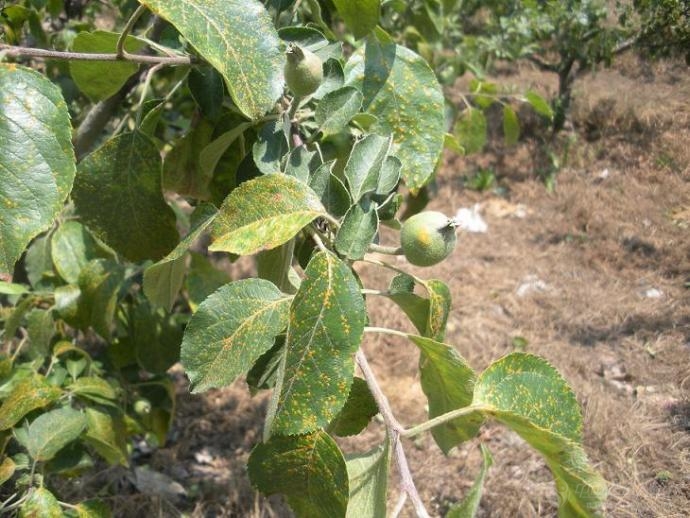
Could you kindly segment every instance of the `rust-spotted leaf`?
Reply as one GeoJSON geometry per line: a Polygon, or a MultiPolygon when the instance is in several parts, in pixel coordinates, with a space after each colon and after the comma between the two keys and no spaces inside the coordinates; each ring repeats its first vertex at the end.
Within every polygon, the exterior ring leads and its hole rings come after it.
{"type": "Polygon", "coordinates": [[[273,415],[271,433],[286,434],[306,433],[325,426],[334,419],[347,400],[354,373],[353,355],[360,345],[365,322],[365,305],[355,276],[347,265],[331,253],[321,252],[313,256],[306,269],[304,279],[290,307],[285,356],[281,365],[271,408],[273,415]]]}
{"type": "Polygon", "coordinates": [[[50,385],[43,376],[36,374],[24,379],[16,385],[2,404],[0,408],[0,430],[5,430],[10,428],[18,422],[27,414],[32,411],[46,406],[58,400],[63,391],[57,387],[50,385]]]}
{"type": "Polygon", "coordinates": [[[280,292],[271,282],[261,279],[247,279],[237,281],[223,286],[205,300],[194,314],[185,331],[181,352],[181,359],[195,392],[228,385],[238,376],[250,370],[258,358],[273,346],[274,339],[286,326],[291,297],[280,292]]]}
{"type": "Polygon", "coordinates": [[[50,226],[62,207],[64,201],[71,189],[75,175],[75,159],[71,141],[71,125],[67,106],[61,95],[60,89],[40,73],[14,64],[0,63],[0,274],[11,274],[15,263],[32,238],[50,226]]]}
{"type": "Polygon", "coordinates": [[[285,495],[290,506],[297,516],[338,518],[345,517],[348,499],[348,473],[343,455],[334,440],[322,430],[311,434],[295,436],[274,436],[267,442],[257,445],[251,453],[248,463],[248,473],[253,485],[266,495],[280,493],[285,495]]]}
{"type": "Polygon", "coordinates": [[[325,212],[319,196],[308,186],[291,176],[280,174],[270,174],[244,182],[225,199],[211,228],[212,243],[208,250],[222,251],[243,255],[249,255],[267,249],[271,249],[281,245],[290,239],[305,226],[325,212]]]}
{"type": "Polygon", "coordinates": [[[442,90],[432,70],[424,59],[409,49],[398,45],[382,29],[376,29],[368,38],[364,51],[355,52],[345,67],[346,85],[358,87],[364,95],[363,109],[378,118],[369,130],[373,133],[393,136],[392,154],[398,157],[402,163],[401,175],[406,185],[415,192],[431,180],[444,143],[444,98],[442,90]]]}
{"type": "Polygon", "coordinates": [[[474,390],[473,405],[480,405],[485,408],[484,412],[507,425],[543,455],[554,476],[559,497],[559,516],[595,516],[606,495],[606,486],[604,481],[590,466],[582,446],[582,417],[574,393],[559,373],[546,361],[538,357],[525,353],[516,352],[508,355],[489,366],[478,378],[474,390]]]}
{"type": "Polygon", "coordinates": [[[224,78],[230,94],[240,111],[255,120],[271,109],[283,90],[283,67],[285,59],[280,47],[280,42],[272,20],[262,3],[257,0],[139,0],[145,5],[174,25],[208,63],[212,65],[224,78]]]}

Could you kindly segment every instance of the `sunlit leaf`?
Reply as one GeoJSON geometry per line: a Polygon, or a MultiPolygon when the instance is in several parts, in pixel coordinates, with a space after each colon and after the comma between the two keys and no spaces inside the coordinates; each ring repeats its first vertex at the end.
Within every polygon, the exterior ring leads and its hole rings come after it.
{"type": "Polygon", "coordinates": [[[24,379],[16,385],[12,391],[2,404],[0,408],[0,430],[6,430],[12,427],[31,411],[44,407],[58,400],[62,393],[60,388],[50,385],[43,376],[36,374],[24,379]]]}
{"type": "Polygon", "coordinates": [[[346,264],[330,253],[320,252],[313,257],[305,271],[305,277],[291,304],[286,343],[286,351],[270,410],[273,416],[271,433],[290,434],[310,432],[326,425],[334,418],[344,405],[351,385],[354,371],[353,355],[358,348],[363,334],[365,314],[365,308],[359,285],[351,270],[346,264]]]}
{"type": "Polygon", "coordinates": [[[407,48],[397,45],[379,28],[368,38],[365,50],[355,53],[345,66],[346,84],[359,88],[364,96],[363,109],[379,119],[370,129],[371,132],[386,135],[393,134],[393,144],[391,153],[399,158],[402,164],[401,176],[411,190],[416,191],[430,181],[443,148],[445,127],[443,92],[434,73],[424,59],[407,48]]]}
{"type": "Polygon", "coordinates": [[[282,293],[271,283],[262,279],[246,279],[227,284],[206,299],[194,314],[185,331],[181,352],[181,360],[190,379],[194,392],[200,392],[213,387],[221,387],[229,384],[238,376],[248,371],[259,357],[273,346],[274,338],[286,327],[290,297],[282,293]]]}
{"type": "Polygon", "coordinates": [[[204,59],[218,70],[225,80],[229,92],[237,107],[249,118],[256,119],[271,109],[283,91],[283,66],[285,59],[280,46],[280,42],[272,20],[262,3],[257,0],[139,0],[161,17],[171,22],[194,47],[204,59]]]}
{"type": "Polygon", "coordinates": [[[50,459],[61,449],[79,436],[86,426],[86,418],[82,412],[69,407],[64,407],[42,414],[29,424],[27,447],[30,456],[37,461],[46,461],[50,459]]]}
{"type": "Polygon", "coordinates": [[[14,64],[0,62],[0,274],[11,274],[18,259],[31,239],[50,226],[62,207],[65,199],[71,190],[75,174],[75,160],[71,142],[71,125],[68,110],[59,88],[42,74],[14,64]]]}
{"type": "Polygon", "coordinates": [[[213,241],[209,249],[213,251],[224,251],[241,255],[247,255],[278,246],[289,240],[306,225],[326,212],[318,196],[310,187],[294,178],[280,173],[256,178],[243,183],[226,198],[211,228],[213,241]]]}
{"type": "Polygon", "coordinates": [[[348,472],[350,492],[346,517],[351,518],[370,518],[386,516],[386,509],[389,469],[390,469],[390,448],[387,436],[381,445],[366,453],[346,456],[346,464],[348,472]]]}

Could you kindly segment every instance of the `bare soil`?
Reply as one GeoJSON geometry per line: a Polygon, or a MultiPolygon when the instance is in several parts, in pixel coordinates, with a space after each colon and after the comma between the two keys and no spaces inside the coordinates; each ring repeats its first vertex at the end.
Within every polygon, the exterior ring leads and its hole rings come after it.
{"type": "MultiPolygon", "coordinates": [[[[548,192],[536,174],[543,166],[544,151],[530,136],[538,119],[523,124],[527,137],[510,150],[493,143],[484,153],[467,159],[448,155],[439,173],[430,207],[453,215],[457,209],[477,204],[489,227],[486,234],[461,233],[455,255],[438,267],[415,270],[422,277],[443,279],[450,285],[454,303],[446,337],[477,371],[518,346],[548,359],[571,383],[582,406],[585,422],[585,447],[592,462],[610,483],[604,514],[617,517],[678,517],[690,515],[690,78],[687,67],[671,63],[648,65],[629,57],[612,69],[578,80],[571,128],[551,148],[562,154],[569,141],[567,165],[558,173],[555,192],[548,192]],[[482,194],[464,189],[463,178],[480,168],[492,168],[500,188],[482,194]]],[[[201,395],[189,395],[180,374],[178,413],[170,443],[150,456],[149,465],[180,483],[189,495],[181,500],[124,497],[118,504],[122,515],[154,513],[164,516],[289,516],[282,499],[257,497],[247,481],[245,465],[251,446],[260,438],[266,396],[251,398],[243,382],[201,395]]],[[[554,516],[557,502],[553,480],[543,460],[514,433],[499,425],[487,425],[480,438],[490,447],[495,461],[487,479],[479,516],[554,516]]],[[[440,516],[466,493],[480,465],[477,440],[462,445],[445,458],[429,435],[405,444],[418,488],[432,513],[440,516]]],[[[363,346],[399,418],[408,425],[425,419],[425,399],[420,389],[415,348],[398,339],[368,335],[363,346]]],[[[377,299],[370,307],[373,325],[412,329],[392,304],[377,299]]],[[[553,91],[551,79],[526,68],[500,80],[553,91]]],[[[342,442],[347,451],[367,449],[382,436],[381,424],[374,422],[360,439],[342,442]]],[[[376,267],[359,268],[366,284],[374,287],[386,284],[376,267]]],[[[390,491],[393,504],[398,491],[394,480],[390,491]]]]}

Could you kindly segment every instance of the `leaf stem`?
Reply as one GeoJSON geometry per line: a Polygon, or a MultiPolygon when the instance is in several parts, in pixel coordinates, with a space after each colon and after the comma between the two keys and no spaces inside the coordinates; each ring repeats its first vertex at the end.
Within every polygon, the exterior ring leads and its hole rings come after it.
{"type": "Polygon", "coordinates": [[[120,35],[116,44],[116,55],[121,59],[126,59],[129,55],[125,49],[125,43],[127,37],[142,14],[146,11],[146,7],[144,5],[140,5],[129,18],[120,35]]]}
{"type": "Polygon", "coordinates": [[[22,56],[43,59],[75,60],[88,61],[127,61],[140,64],[149,65],[165,64],[170,66],[187,65],[191,65],[197,61],[191,56],[168,57],[164,56],[154,56],[139,54],[131,54],[127,53],[121,57],[114,53],[85,53],[51,50],[16,46],[4,44],[0,44],[0,56],[18,57],[22,56]]]}
{"type": "Polygon", "coordinates": [[[420,434],[435,427],[457,418],[462,417],[477,412],[484,412],[490,410],[490,408],[484,405],[472,405],[447,412],[413,427],[402,430],[399,434],[403,437],[409,438],[420,434]]]}
{"type": "Polygon", "coordinates": [[[379,327],[366,326],[364,329],[365,332],[386,334],[403,337],[404,338],[409,338],[408,334],[394,329],[379,327]]]}
{"type": "Polygon", "coordinates": [[[360,348],[356,354],[356,359],[380,412],[383,417],[389,437],[394,447],[394,454],[401,479],[400,485],[402,490],[409,496],[415,508],[417,516],[421,518],[428,518],[429,515],[419,494],[414,483],[403,447],[400,438],[404,429],[394,415],[386,397],[382,391],[364,353],[360,348]]]}

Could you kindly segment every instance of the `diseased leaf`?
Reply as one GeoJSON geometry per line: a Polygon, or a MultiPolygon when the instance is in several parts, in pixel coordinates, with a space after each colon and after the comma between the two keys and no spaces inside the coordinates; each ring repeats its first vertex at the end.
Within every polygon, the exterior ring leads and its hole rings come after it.
{"type": "Polygon", "coordinates": [[[44,377],[37,374],[35,374],[24,379],[17,384],[2,404],[0,408],[0,431],[10,429],[31,411],[44,407],[58,400],[62,393],[62,389],[48,384],[44,377]]]}
{"type": "Polygon", "coordinates": [[[193,392],[199,392],[215,387],[222,387],[231,383],[238,376],[248,371],[259,357],[273,346],[275,337],[287,326],[288,308],[292,298],[280,292],[272,283],[261,279],[246,279],[225,285],[205,300],[194,314],[185,331],[181,352],[181,360],[190,379],[193,392]]]}
{"type": "Polygon", "coordinates": [[[184,280],[185,263],[184,258],[188,250],[212,222],[218,211],[210,204],[202,204],[197,207],[193,214],[194,222],[187,235],[168,255],[158,262],[150,266],[144,271],[143,286],[144,292],[148,299],[155,305],[160,306],[170,311],[184,280]]]}
{"type": "Polygon", "coordinates": [[[96,499],[91,499],[80,503],[75,506],[75,510],[78,518],[111,518],[112,514],[107,504],[100,500],[96,499]]]}
{"type": "Polygon", "coordinates": [[[447,285],[439,280],[432,279],[424,283],[429,295],[429,311],[427,321],[426,328],[423,334],[437,341],[443,341],[445,334],[447,320],[451,309],[451,296],[450,291],[447,285]]]}
{"type": "Polygon", "coordinates": [[[356,86],[364,95],[363,109],[379,119],[371,126],[370,132],[393,136],[392,154],[398,157],[402,164],[401,176],[407,185],[414,193],[431,180],[443,147],[445,127],[444,114],[444,96],[435,74],[424,59],[407,48],[395,44],[383,30],[377,29],[369,36],[364,52],[358,51],[350,59],[345,67],[346,85],[356,86]]]}
{"type": "Polygon", "coordinates": [[[111,465],[118,464],[124,466],[128,466],[128,461],[127,444],[126,439],[127,435],[124,420],[122,415],[118,409],[93,407],[89,407],[85,409],[87,428],[84,440],[90,446],[111,465]]]}
{"type": "Polygon", "coordinates": [[[71,126],[68,110],[59,88],[41,74],[15,64],[0,63],[0,274],[12,274],[15,263],[32,238],[48,228],[62,208],[65,199],[71,190],[75,175],[75,159],[71,141],[71,126]]]}
{"type": "Polygon", "coordinates": [[[118,293],[124,280],[124,268],[116,262],[99,259],[89,262],[82,270],[79,277],[79,287],[81,291],[78,302],[78,317],[79,327],[84,328],[90,326],[105,339],[109,337],[115,313],[118,293]]]}
{"type": "Polygon", "coordinates": [[[349,395],[341,411],[329,425],[328,430],[332,435],[343,436],[347,436],[356,435],[366,428],[370,421],[378,412],[378,407],[367,385],[366,381],[361,378],[355,377],[351,386],[349,395]]]}
{"type": "Polygon", "coordinates": [[[554,476],[559,497],[559,515],[564,517],[579,516],[595,516],[606,496],[606,483],[591,467],[581,445],[582,435],[582,417],[574,393],[556,370],[543,359],[526,353],[516,352],[508,355],[489,366],[477,379],[474,390],[473,405],[483,406],[483,413],[502,422],[519,434],[522,438],[543,455],[554,476]]]}
{"type": "Polygon", "coordinates": [[[27,325],[27,330],[30,343],[27,351],[32,358],[44,358],[49,355],[51,341],[55,333],[55,324],[51,310],[34,309],[26,315],[27,325]]]}
{"type": "Polygon", "coordinates": [[[336,7],[349,29],[352,31],[356,39],[362,38],[375,28],[379,20],[380,0],[333,0],[336,7]]]}
{"type": "Polygon", "coordinates": [[[102,378],[89,376],[84,376],[77,379],[67,387],[67,390],[77,395],[99,402],[111,400],[116,400],[117,394],[112,385],[102,378]]]}
{"type": "Polygon", "coordinates": [[[446,518],[474,518],[479,507],[485,478],[488,470],[494,461],[489,450],[484,444],[480,444],[483,461],[482,466],[478,475],[469,491],[463,500],[459,503],[452,506],[446,516],[446,518]]]}
{"type": "Polygon", "coordinates": [[[231,192],[223,203],[211,229],[213,241],[208,250],[215,251],[224,251],[241,255],[250,255],[262,250],[274,248],[284,243],[317,217],[326,212],[317,194],[309,187],[293,177],[281,174],[272,174],[247,181],[231,192]]]}
{"type": "Polygon", "coordinates": [[[139,0],[157,14],[172,23],[195,48],[224,78],[230,95],[241,112],[251,119],[258,118],[271,109],[283,91],[283,67],[285,60],[273,22],[263,4],[257,0],[139,0]]]}
{"type": "MultiPolygon", "coordinates": [[[[408,335],[409,339],[421,350],[420,361],[421,386],[429,401],[429,418],[436,417],[450,411],[469,406],[473,401],[473,387],[475,380],[475,373],[471,368],[452,346],[438,342],[430,338],[408,335]]],[[[438,426],[432,429],[432,434],[436,442],[446,455],[455,446],[477,435],[479,428],[483,421],[482,415],[477,414],[470,417],[451,421],[438,426]]]]}
{"type": "MultiPolygon", "coordinates": [[[[117,93],[131,75],[137,72],[139,65],[135,63],[125,61],[119,62],[80,61],[72,60],[69,64],[71,77],[82,92],[93,100],[103,100],[117,93]]],[[[114,53],[120,34],[101,30],[90,32],[80,32],[72,42],[72,51],[83,53],[114,53]]],[[[132,36],[128,36],[125,41],[124,49],[128,52],[135,53],[143,48],[145,43],[132,36]]]]}
{"type": "Polygon", "coordinates": [[[399,306],[408,317],[419,333],[424,335],[427,328],[429,317],[429,300],[410,292],[398,291],[400,292],[392,292],[388,297],[399,306]]]}
{"type": "Polygon", "coordinates": [[[31,489],[27,499],[21,506],[19,514],[20,518],[62,518],[63,514],[59,503],[57,499],[49,490],[44,487],[36,487],[31,489]]]}
{"type": "Polygon", "coordinates": [[[346,517],[350,518],[381,517],[386,516],[387,489],[390,466],[390,448],[387,436],[381,445],[374,449],[363,454],[347,455],[346,464],[348,472],[350,491],[346,517]]]}
{"type": "Polygon", "coordinates": [[[26,446],[29,454],[35,461],[48,461],[61,449],[79,436],[86,426],[86,418],[82,412],[69,407],[64,407],[42,414],[30,423],[28,430],[28,438],[26,446]]]}
{"type": "Polygon", "coordinates": [[[0,464],[0,485],[2,485],[10,479],[13,475],[16,469],[16,465],[14,461],[9,457],[5,457],[0,464]]]}
{"type": "Polygon", "coordinates": [[[353,355],[360,345],[365,322],[365,306],[357,280],[348,266],[332,254],[321,251],[311,259],[305,271],[305,277],[291,304],[286,343],[286,353],[279,375],[269,413],[273,418],[270,429],[273,434],[295,434],[309,432],[325,426],[334,418],[344,405],[352,382],[354,367],[353,355]]]}
{"type": "Polygon", "coordinates": [[[266,495],[280,493],[285,495],[290,506],[297,516],[338,518],[345,516],[348,498],[348,475],[343,455],[334,440],[322,430],[307,435],[289,436],[274,436],[267,442],[258,444],[251,453],[248,463],[248,472],[253,485],[266,495]]]}
{"type": "Polygon", "coordinates": [[[361,109],[363,97],[360,91],[353,87],[342,87],[327,94],[322,98],[317,106],[315,113],[315,120],[319,130],[322,134],[322,138],[339,133],[361,109]]]}
{"type": "Polygon", "coordinates": [[[342,255],[352,260],[358,260],[362,259],[367,251],[368,247],[373,241],[377,233],[379,224],[378,215],[375,209],[375,204],[366,203],[366,210],[361,202],[356,204],[352,205],[346,214],[336,235],[335,244],[336,250],[342,255]]]}
{"type": "Polygon", "coordinates": [[[72,196],[79,214],[87,225],[107,244],[128,259],[135,262],[147,259],[158,260],[172,250],[179,240],[174,212],[164,201],[161,186],[161,159],[155,144],[143,133],[135,131],[118,135],[107,142],[80,162],[72,196]]]}

